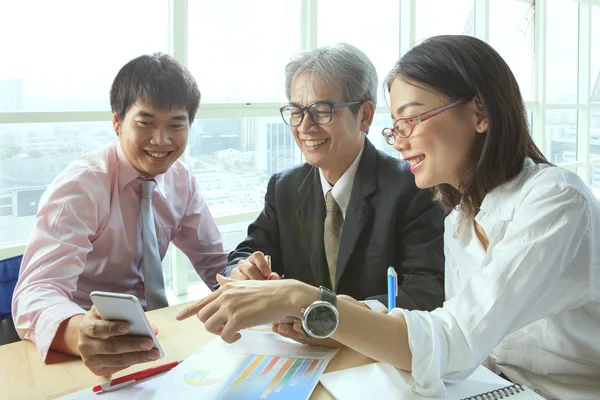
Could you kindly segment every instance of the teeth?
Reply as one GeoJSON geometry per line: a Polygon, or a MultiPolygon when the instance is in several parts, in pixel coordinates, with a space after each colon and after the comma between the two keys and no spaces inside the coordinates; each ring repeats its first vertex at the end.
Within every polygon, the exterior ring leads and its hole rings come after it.
{"type": "Polygon", "coordinates": [[[312,147],[325,143],[327,140],[328,139],[325,139],[321,140],[306,140],[304,141],[307,146],[312,147]]]}
{"type": "Polygon", "coordinates": [[[166,152],[152,152],[146,151],[148,152],[146,153],[155,158],[163,158],[165,157],[170,153],[166,152]]]}
{"type": "Polygon", "coordinates": [[[422,156],[419,156],[412,158],[408,160],[406,160],[410,163],[411,167],[418,164],[419,163],[424,160],[425,156],[424,155],[420,155],[422,156]]]}

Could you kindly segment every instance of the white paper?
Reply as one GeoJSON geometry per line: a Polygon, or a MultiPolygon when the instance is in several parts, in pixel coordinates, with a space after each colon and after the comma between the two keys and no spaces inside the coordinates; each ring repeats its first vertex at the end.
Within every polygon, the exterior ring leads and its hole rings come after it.
{"type": "Polygon", "coordinates": [[[147,400],[177,398],[228,399],[245,399],[261,398],[273,400],[284,399],[307,399],[313,391],[326,367],[338,350],[328,348],[303,345],[271,332],[271,324],[241,331],[242,339],[234,344],[228,344],[217,338],[212,341],[172,370],[166,373],[114,391],[100,394],[94,394],[91,387],[64,397],[63,400],[147,400]]]}
{"type": "MultiPolygon", "coordinates": [[[[320,380],[324,387],[338,400],[355,399],[378,398],[405,400],[413,400],[432,399],[432,397],[426,397],[413,392],[411,388],[415,381],[410,374],[383,363],[375,363],[330,373],[322,375],[320,380]]],[[[468,397],[513,385],[482,366],[481,366],[464,381],[460,383],[446,386],[447,394],[445,398],[454,400],[468,397]]],[[[530,390],[507,398],[524,399],[543,399],[530,390]]]]}
{"type": "Polygon", "coordinates": [[[155,396],[161,377],[166,374],[160,374],[121,389],[109,392],[98,394],[94,394],[91,387],[68,395],[60,398],[63,400],[134,400],[151,400],[157,398],[155,396]]]}
{"type": "Polygon", "coordinates": [[[276,334],[255,329],[242,331],[242,339],[234,344],[228,344],[217,338],[162,377],[155,398],[168,398],[176,393],[178,398],[229,399],[268,399],[272,400],[285,399],[307,399],[315,388],[321,375],[332,358],[338,351],[334,349],[303,345],[284,338],[276,334]]]}

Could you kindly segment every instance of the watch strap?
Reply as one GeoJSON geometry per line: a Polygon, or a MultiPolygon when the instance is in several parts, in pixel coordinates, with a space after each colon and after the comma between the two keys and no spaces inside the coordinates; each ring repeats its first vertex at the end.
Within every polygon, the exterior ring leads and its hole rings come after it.
{"type": "Polygon", "coordinates": [[[320,300],[323,301],[329,302],[331,304],[335,307],[337,302],[337,297],[336,293],[329,289],[321,285],[320,290],[320,300]]]}

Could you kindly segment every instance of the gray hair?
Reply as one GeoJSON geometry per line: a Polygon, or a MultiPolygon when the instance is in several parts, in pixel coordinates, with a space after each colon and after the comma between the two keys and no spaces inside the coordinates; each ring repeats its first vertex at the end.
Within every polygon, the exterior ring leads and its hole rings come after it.
{"type": "MultiPolygon", "coordinates": [[[[312,73],[313,83],[322,82],[328,86],[340,85],[343,90],[345,101],[352,101],[359,100],[363,102],[370,101],[376,105],[377,98],[378,78],[376,68],[366,54],[354,46],[346,43],[341,43],[331,46],[325,46],[301,52],[292,56],[285,69],[286,81],[286,97],[291,101],[291,88],[293,80],[305,73],[312,73]]],[[[357,116],[360,104],[348,106],[353,113],[357,116]]]]}

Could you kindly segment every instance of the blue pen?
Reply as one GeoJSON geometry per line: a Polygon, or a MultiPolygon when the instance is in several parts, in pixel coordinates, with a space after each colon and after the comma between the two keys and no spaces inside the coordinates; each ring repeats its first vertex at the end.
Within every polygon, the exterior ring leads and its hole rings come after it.
{"type": "Polygon", "coordinates": [[[388,311],[390,311],[396,307],[396,299],[398,292],[398,279],[397,274],[394,267],[390,266],[387,273],[388,293],[388,311]]]}

